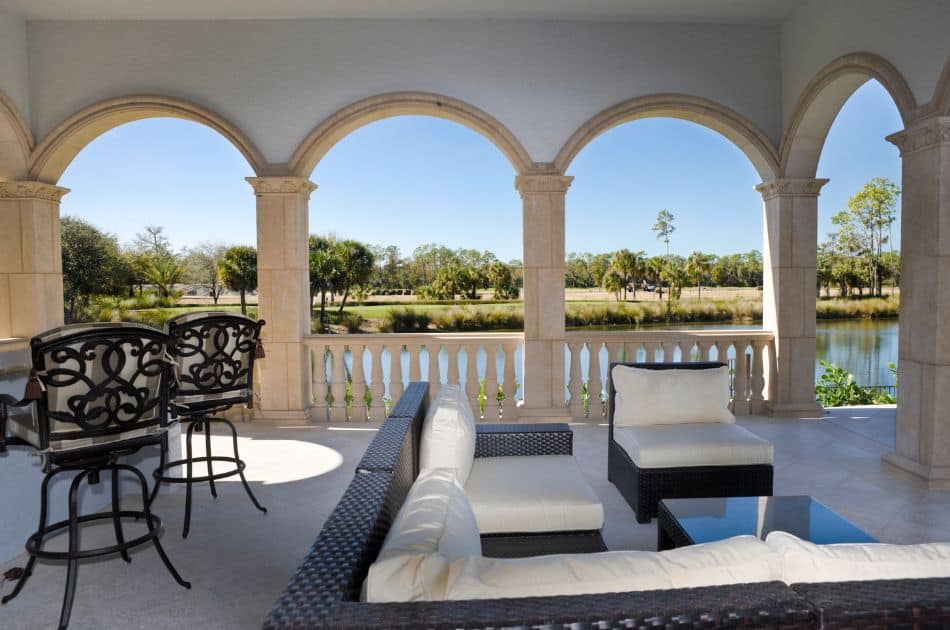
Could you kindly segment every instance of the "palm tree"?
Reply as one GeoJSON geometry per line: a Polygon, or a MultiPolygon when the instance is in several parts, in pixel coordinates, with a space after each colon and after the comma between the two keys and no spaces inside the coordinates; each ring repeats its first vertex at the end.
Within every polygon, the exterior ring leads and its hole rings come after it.
{"type": "Polygon", "coordinates": [[[602,282],[603,288],[608,291],[614,293],[615,298],[619,300],[619,295],[622,284],[622,279],[618,271],[614,267],[610,267],[603,275],[602,282]]]}
{"type": "Polygon", "coordinates": [[[712,256],[695,250],[686,261],[684,271],[691,282],[697,286],[698,297],[701,301],[701,286],[702,282],[709,273],[712,266],[712,256]]]}
{"type": "Polygon", "coordinates": [[[658,213],[656,221],[652,228],[658,239],[662,239],[666,245],[666,256],[669,257],[669,237],[675,230],[675,226],[673,225],[674,217],[672,213],[665,209],[661,209],[658,213]]]}
{"type": "Polygon", "coordinates": [[[611,264],[620,277],[625,302],[627,298],[627,287],[632,284],[633,288],[634,300],[636,297],[636,281],[643,267],[643,257],[645,253],[641,251],[633,252],[627,249],[622,249],[615,254],[612,260],[611,264]]]}

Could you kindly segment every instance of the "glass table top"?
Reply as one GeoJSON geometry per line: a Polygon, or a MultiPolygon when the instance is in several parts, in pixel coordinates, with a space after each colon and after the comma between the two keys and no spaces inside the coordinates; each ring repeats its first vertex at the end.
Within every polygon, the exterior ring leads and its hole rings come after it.
{"type": "Polygon", "coordinates": [[[661,500],[661,511],[665,508],[692,540],[696,544],[714,541],[740,535],[754,535],[763,540],[770,531],[786,531],[800,538],[819,544],[867,542],[877,542],[874,538],[810,496],[777,496],[773,497],[739,497],[721,498],[667,499],[661,500]]]}

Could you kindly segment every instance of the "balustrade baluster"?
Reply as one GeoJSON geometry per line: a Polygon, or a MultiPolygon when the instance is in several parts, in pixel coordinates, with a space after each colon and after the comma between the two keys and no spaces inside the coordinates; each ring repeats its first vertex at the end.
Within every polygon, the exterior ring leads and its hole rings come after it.
{"type": "Polygon", "coordinates": [[[405,346],[409,361],[408,371],[407,375],[410,382],[417,382],[422,380],[421,359],[421,352],[422,346],[418,343],[406,343],[405,346]]]}
{"type": "Polygon", "coordinates": [[[389,348],[391,357],[390,362],[390,383],[389,385],[390,395],[393,405],[401,397],[404,391],[404,383],[402,363],[402,351],[403,345],[400,341],[390,345],[389,348]]]}
{"type": "Polygon", "coordinates": [[[328,385],[326,370],[326,356],[327,350],[325,345],[320,345],[315,348],[311,349],[311,359],[312,393],[314,404],[314,412],[315,418],[319,421],[329,421],[329,411],[327,403],[328,385]]]}
{"type": "Polygon", "coordinates": [[[747,340],[737,340],[735,343],[735,365],[733,413],[737,415],[748,415],[750,411],[749,406],[748,394],[749,384],[749,367],[746,354],[747,340]]]}
{"type": "Polygon", "coordinates": [[[758,339],[752,341],[752,357],[750,386],[751,390],[750,395],[750,412],[754,414],[761,413],[764,409],[764,389],[766,383],[764,373],[764,355],[767,344],[766,340],[758,339]]]}
{"type": "Polygon", "coordinates": [[[518,341],[508,341],[503,344],[504,355],[503,372],[503,390],[505,398],[502,406],[504,421],[509,422],[517,418],[517,402],[516,398],[518,387],[515,362],[518,345],[518,341]]]}
{"type": "Polygon", "coordinates": [[[585,416],[584,409],[583,396],[584,384],[582,378],[582,374],[581,353],[584,346],[583,342],[573,342],[567,345],[570,355],[570,364],[568,390],[570,394],[569,405],[572,419],[583,419],[585,416]]]}
{"type": "MultiPolygon", "coordinates": [[[[588,344],[589,354],[588,387],[589,394],[588,403],[588,418],[599,419],[603,417],[604,413],[602,402],[602,394],[603,390],[602,373],[600,360],[601,342],[598,341],[588,344]]],[[[608,355],[608,370],[610,359],[608,355]]]]}
{"type": "Polygon", "coordinates": [[[369,410],[366,404],[366,394],[367,390],[363,365],[364,345],[361,343],[350,344],[352,361],[351,372],[351,390],[352,400],[350,408],[349,420],[354,418],[364,420],[369,419],[369,410]]]}
{"type": "Polygon", "coordinates": [[[344,360],[345,345],[340,345],[331,345],[329,350],[331,354],[331,380],[330,389],[332,400],[332,404],[330,408],[331,421],[341,421],[346,420],[346,411],[345,396],[346,390],[344,360]]]}
{"type": "Polygon", "coordinates": [[[459,365],[459,355],[460,345],[456,342],[446,343],[446,349],[448,361],[447,378],[447,384],[460,384],[459,365]]]}
{"type": "Polygon", "coordinates": [[[472,410],[477,418],[482,418],[481,408],[479,399],[480,389],[480,382],[477,365],[477,361],[480,344],[474,343],[467,343],[464,347],[466,357],[465,366],[465,385],[464,390],[472,410]]]}
{"type": "Polygon", "coordinates": [[[370,419],[377,420],[381,420],[385,418],[385,387],[383,379],[383,348],[382,344],[366,344],[370,351],[371,371],[371,389],[372,399],[370,413],[370,419]]]}
{"type": "Polygon", "coordinates": [[[440,344],[435,341],[426,342],[427,360],[427,377],[430,384],[430,393],[434,396],[438,391],[441,384],[440,367],[440,344]]]}
{"type": "Polygon", "coordinates": [[[489,422],[497,422],[499,415],[497,396],[499,382],[497,366],[498,351],[500,346],[496,342],[485,343],[485,393],[486,399],[484,405],[484,419],[489,422]]]}

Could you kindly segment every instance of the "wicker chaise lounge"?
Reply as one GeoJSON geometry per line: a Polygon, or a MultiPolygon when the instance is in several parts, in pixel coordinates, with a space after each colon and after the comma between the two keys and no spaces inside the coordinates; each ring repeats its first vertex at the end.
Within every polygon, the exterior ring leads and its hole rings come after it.
{"type": "MultiPolygon", "coordinates": [[[[657,516],[658,502],[663,498],[721,497],[738,496],[771,496],[773,491],[773,466],[771,462],[771,445],[767,450],[767,463],[724,465],[699,465],[649,466],[635,460],[618,438],[615,417],[617,394],[613,377],[614,367],[621,366],[652,370],[705,370],[727,367],[723,362],[685,362],[680,363],[611,363],[608,378],[608,477],[635,511],[638,523],[646,523],[657,516]]],[[[680,434],[694,430],[691,424],[670,428],[680,434]]],[[[740,427],[732,425],[729,430],[743,432],[740,427]]],[[[698,425],[701,431],[712,425],[698,425]]],[[[682,392],[682,396],[690,396],[691,392],[682,392]]],[[[743,446],[757,446],[754,442],[743,446]]],[[[664,444],[654,444],[662,449],[664,444]]]]}
{"type": "MultiPolygon", "coordinates": [[[[938,628],[950,625],[950,578],[794,585],[778,582],[588,595],[395,603],[361,603],[359,591],[416,476],[418,467],[419,426],[426,412],[427,384],[411,383],[367,451],[342,498],[325,523],[315,543],[262,625],[266,630],[314,628],[572,628],[831,628],[904,627],[938,628]]],[[[528,425],[482,429],[477,437],[480,452],[562,452],[570,447],[570,430],[562,425],[553,427],[528,425]]]]}

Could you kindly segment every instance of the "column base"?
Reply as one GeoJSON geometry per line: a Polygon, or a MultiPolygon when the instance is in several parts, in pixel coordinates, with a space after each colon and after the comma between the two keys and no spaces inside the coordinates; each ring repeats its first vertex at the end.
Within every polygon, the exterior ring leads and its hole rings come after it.
{"type": "Polygon", "coordinates": [[[950,466],[932,466],[921,463],[893,452],[882,455],[882,463],[910,473],[924,481],[930,490],[950,490],[950,466]]]}
{"type": "Polygon", "coordinates": [[[824,410],[817,402],[811,401],[810,402],[766,403],[764,406],[764,412],[773,417],[788,418],[813,419],[821,419],[824,415],[824,410]]]}
{"type": "Polygon", "coordinates": [[[308,423],[313,420],[311,408],[299,410],[280,410],[254,409],[253,420],[260,422],[308,423]]]}
{"type": "Polygon", "coordinates": [[[538,408],[520,407],[518,417],[519,422],[528,423],[570,422],[572,418],[570,409],[566,407],[544,408],[538,408]]]}

